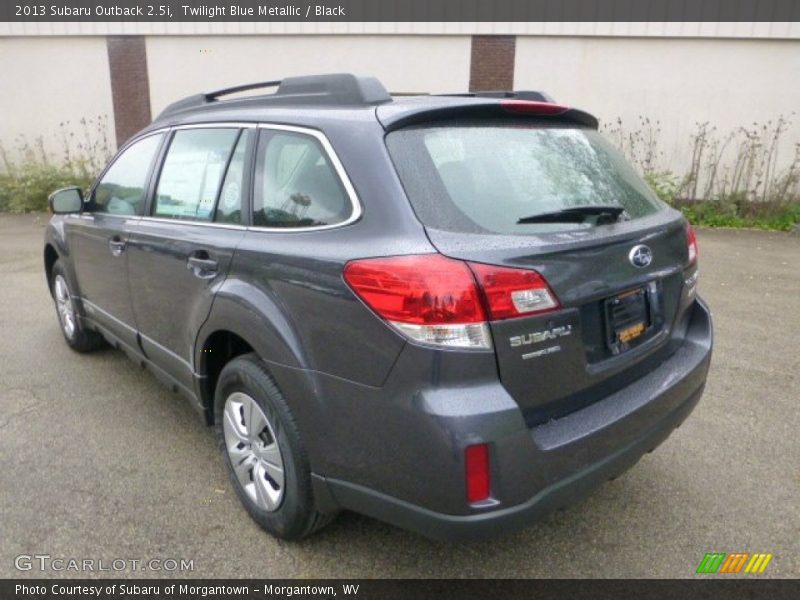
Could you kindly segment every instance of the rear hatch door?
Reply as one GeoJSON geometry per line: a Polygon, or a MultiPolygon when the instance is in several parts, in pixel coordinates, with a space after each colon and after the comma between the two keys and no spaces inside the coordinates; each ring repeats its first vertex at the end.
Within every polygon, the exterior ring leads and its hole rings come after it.
{"type": "Polygon", "coordinates": [[[528,239],[505,239],[503,243],[494,236],[459,235],[439,230],[428,229],[432,242],[441,253],[454,258],[502,266],[537,270],[545,279],[561,305],[559,309],[539,315],[495,321],[490,324],[502,383],[524,410],[531,425],[574,411],[621,388],[644,375],[672,353],[671,333],[683,300],[683,266],[687,256],[685,230],[681,219],[665,213],[663,221],[644,228],[616,227],[621,232],[600,232],[582,240],[573,236],[532,245],[528,239]],[[631,250],[642,245],[649,247],[653,258],[649,267],[634,267],[629,258],[631,250]]]}
{"type": "Polygon", "coordinates": [[[502,383],[534,424],[574,411],[644,375],[674,351],[671,332],[685,302],[684,283],[688,266],[687,234],[682,216],[659,201],[623,158],[595,130],[573,124],[533,119],[505,121],[485,119],[418,124],[389,133],[386,143],[413,207],[435,247],[444,255],[468,261],[537,271],[544,277],[561,305],[555,310],[490,323],[502,383]],[[583,217],[573,214],[585,207],[617,207],[609,214],[590,208],[583,217]]]}

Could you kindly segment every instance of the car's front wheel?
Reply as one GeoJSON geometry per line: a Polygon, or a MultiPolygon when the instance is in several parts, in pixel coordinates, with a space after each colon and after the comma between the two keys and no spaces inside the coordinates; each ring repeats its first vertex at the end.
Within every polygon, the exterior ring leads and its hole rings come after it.
{"type": "Polygon", "coordinates": [[[79,352],[88,352],[103,345],[103,338],[96,332],[86,329],[81,322],[78,316],[73,295],[68,281],[68,277],[61,261],[56,261],[53,267],[51,288],[61,329],[67,344],[73,349],[79,352]]]}
{"type": "Polygon", "coordinates": [[[251,516],[259,525],[274,536],[285,539],[301,539],[326,525],[333,516],[318,511],[313,498],[309,462],[295,421],[284,397],[258,357],[254,353],[235,358],[226,365],[220,374],[215,393],[215,426],[218,442],[232,482],[240,499],[251,516]]]}

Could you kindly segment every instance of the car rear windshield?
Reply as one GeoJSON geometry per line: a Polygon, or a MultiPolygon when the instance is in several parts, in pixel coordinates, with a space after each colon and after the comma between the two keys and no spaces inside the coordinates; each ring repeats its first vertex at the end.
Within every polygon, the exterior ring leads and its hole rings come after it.
{"type": "Polygon", "coordinates": [[[449,231],[482,233],[529,234],[593,227],[599,222],[596,215],[574,218],[569,222],[530,222],[531,217],[578,207],[615,206],[625,211],[612,217],[623,220],[642,218],[666,207],[626,161],[601,134],[592,129],[530,122],[453,122],[404,128],[387,134],[386,141],[392,159],[417,215],[426,226],[449,231]]]}

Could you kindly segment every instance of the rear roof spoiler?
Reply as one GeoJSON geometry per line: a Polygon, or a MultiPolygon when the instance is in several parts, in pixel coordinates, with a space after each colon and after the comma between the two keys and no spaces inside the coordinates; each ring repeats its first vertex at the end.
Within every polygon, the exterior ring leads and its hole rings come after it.
{"type": "Polygon", "coordinates": [[[434,103],[399,102],[378,107],[376,114],[386,132],[411,125],[460,119],[481,119],[534,118],[539,120],[570,123],[598,130],[599,123],[596,117],[581,110],[545,101],[521,99],[516,97],[500,97],[500,102],[494,97],[464,97],[464,102],[458,102],[456,97],[448,96],[446,102],[444,97],[439,97],[442,102],[434,103]]]}
{"type": "Polygon", "coordinates": [[[541,91],[525,90],[517,90],[513,91],[486,91],[463,93],[435,94],[436,96],[455,97],[491,98],[500,99],[511,99],[526,100],[542,102],[555,103],[555,100],[545,92],[541,91]]]}

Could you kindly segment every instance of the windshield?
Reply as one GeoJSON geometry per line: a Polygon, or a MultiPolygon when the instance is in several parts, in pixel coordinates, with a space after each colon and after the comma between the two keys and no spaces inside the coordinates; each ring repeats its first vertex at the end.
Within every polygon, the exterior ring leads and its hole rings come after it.
{"type": "Polygon", "coordinates": [[[610,206],[623,208],[619,219],[635,219],[655,213],[665,207],[618,152],[595,130],[580,128],[482,121],[473,123],[453,123],[412,127],[392,132],[386,138],[387,147],[414,208],[424,225],[439,229],[463,232],[525,234],[593,227],[597,221],[588,210],[585,220],[565,217],[564,222],[525,222],[527,217],[587,206],[610,206]]]}

